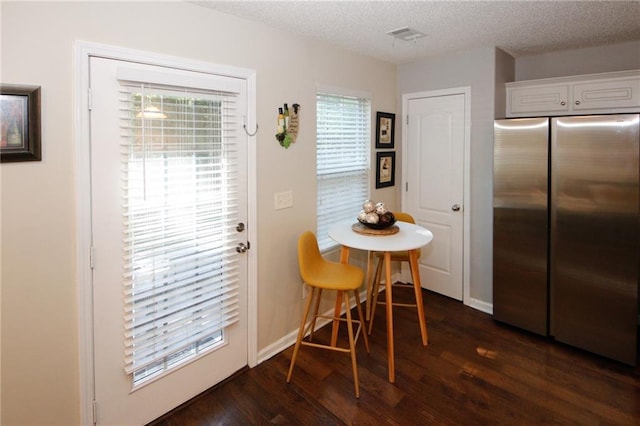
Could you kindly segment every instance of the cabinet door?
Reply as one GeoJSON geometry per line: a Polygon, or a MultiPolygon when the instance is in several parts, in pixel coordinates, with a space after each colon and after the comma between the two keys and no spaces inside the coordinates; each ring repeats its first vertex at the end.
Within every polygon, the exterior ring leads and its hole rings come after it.
{"type": "Polygon", "coordinates": [[[600,110],[609,109],[635,107],[640,107],[640,78],[628,78],[628,79],[594,82],[576,83],[573,87],[573,110],[578,111],[596,109],[600,110]]]}
{"type": "Polygon", "coordinates": [[[511,115],[515,115],[527,113],[561,112],[568,111],[569,105],[568,97],[569,89],[568,85],[540,85],[535,87],[525,88],[507,88],[509,106],[507,107],[511,115]]]}

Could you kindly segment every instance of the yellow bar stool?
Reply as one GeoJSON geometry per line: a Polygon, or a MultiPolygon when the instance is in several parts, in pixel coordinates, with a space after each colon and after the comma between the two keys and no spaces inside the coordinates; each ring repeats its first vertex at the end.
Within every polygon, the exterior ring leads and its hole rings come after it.
{"type": "MultiPolygon", "coordinates": [[[[287,383],[290,382],[299,350],[302,345],[342,352],[349,353],[351,357],[356,398],[360,396],[355,345],[363,325],[363,315],[358,294],[358,290],[363,282],[364,272],[359,268],[353,265],[329,261],[324,259],[320,252],[315,234],[310,231],[306,231],[298,239],[298,260],[300,272],[303,280],[310,288],[294,349],[287,377],[287,383]],[[338,326],[339,322],[346,322],[348,332],[349,344],[348,348],[317,343],[313,342],[313,334],[317,318],[332,319],[334,328],[338,326]],[[333,316],[318,315],[320,301],[323,290],[336,290],[336,306],[340,308],[343,298],[346,312],[346,319],[340,318],[339,313],[340,309],[336,309],[337,313],[333,316]],[[353,320],[349,303],[349,291],[355,299],[359,320],[353,320]],[[307,325],[307,319],[314,299],[315,300],[314,311],[311,320],[307,325]],[[353,322],[358,325],[357,329],[354,334],[353,322]],[[309,338],[304,339],[308,332],[309,338]]],[[[366,332],[362,332],[367,352],[369,352],[369,346],[366,332]]]]}
{"type": "MultiPolygon", "coordinates": [[[[384,260],[384,253],[380,252],[376,252],[375,255],[378,259],[371,289],[371,294],[368,294],[368,300],[372,300],[371,305],[371,313],[369,319],[369,326],[368,333],[371,334],[374,320],[375,311],[378,304],[383,304],[386,302],[378,301],[379,289],[381,282],[382,268],[384,260]]],[[[391,261],[404,262],[410,263],[409,254],[407,251],[391,252],[391,261]]],[[[394,215],[397,221],[400,221],[415,224],[415,220],[410,214],[402,212],[395,212],[394,215]]],[[[403,303],[394,302],[392,306],[411,307],[418,307],[417,304],[403,303]]],[[[392,284],[392,287],[411,288],[407,285],[403,284],[392,284]]],[[[416,250],[418,260],[420,257],[421,253],[420,249],[416,250]]],[[[414,293],[422,290],[414,287],[414,293]]],[[[414,272],[411,268],[412,278],[414,272]]],[[[415,279],[412,280],[415,284],[415,279]]]]}

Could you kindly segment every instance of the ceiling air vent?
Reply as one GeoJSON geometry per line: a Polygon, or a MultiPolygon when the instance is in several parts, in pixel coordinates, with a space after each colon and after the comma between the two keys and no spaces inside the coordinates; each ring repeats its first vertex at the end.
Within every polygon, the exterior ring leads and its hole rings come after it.
{"type": "Polygon", "coordinates": [[[387,32],[386,34],[399,39],[406,41],[413,41],[420,38],[425,37],[425,34],[413,29],[407,27],[403,27],[387,32]]]}

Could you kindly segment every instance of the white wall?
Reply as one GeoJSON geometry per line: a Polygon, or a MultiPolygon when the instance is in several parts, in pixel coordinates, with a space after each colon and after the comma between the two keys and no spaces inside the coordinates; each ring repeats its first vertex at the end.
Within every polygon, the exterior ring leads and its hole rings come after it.
{"type": "Polygon", "coordinates": [[[495,118],[504,118],[506,114],[506,90],[505,83],[514,81],[515,69],[515,59],[500,49],[496,49],[495,83],[495,105],[494,112],[495,118]]]}
{"type": "MultiPolygon", "coordinates": [[[[76,244],[73,83],[73,50],[76,39],[253,69],[257,72],[257,118],[260,128],[257,138],[258,216],[258,310],[258,349],[263,349],[297,329],[301,309],[302,292],[296,259],[296,239],[302,231],[315,228],[315,86],[319,84],[343,87],[373,93],[372,111],[397,112],[396,66],[291,36],[287,33],[183,2],[1,2],[1,81],[5,83],[42,85],[43,162],[4,164],[0,167],[1,201],[1,265],[2,411],[0,423],[7,425],[47,424],[74,425],[80,421],[77,289],[75,250],[76,244]],[[299,142],[285,151],[274,138],[277,108],[285,102],[302,105],[299,142]],[[292,189],[294,208],[274,211],[274,193],[292,189]]],[[[395,208],[396,188],[372,191],[372,197],[395,208]]]]}
{"type": "Polygon", "coordinates": [[[416,92],[467,86],[471,87],[471,156],[470,175],[471,187],[466,189],[470,192],[471,206],[465,206],[465,210],[470,216],[470,297],[482,303],[491,304],[492,300],[492,232],[492,181],[493,147],[493,123],[494,117],[496,52],[494,47],[487,47],[440,57],[427,59],[398,66],[398,89],[399,95],[416,92]]]}
{"type": "Polygon", "coordinates": [[[640,41],[633,41],[624,43],[595,47],[554,52],[517,58],[516,63],[516,81],[566,76],[596,73],[640,69],[640,41]]]}

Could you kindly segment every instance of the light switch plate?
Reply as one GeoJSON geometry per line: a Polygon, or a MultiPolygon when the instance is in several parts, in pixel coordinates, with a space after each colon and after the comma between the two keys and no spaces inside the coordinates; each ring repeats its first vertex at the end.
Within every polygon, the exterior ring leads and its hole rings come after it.
{"type": "Polygon", "coordinates": [[[280,192],[275,194],[274,199],[275,197],[275,209],[278,210],[293,207],[293,196],[292,191],[286,191],[280,192]]]}

